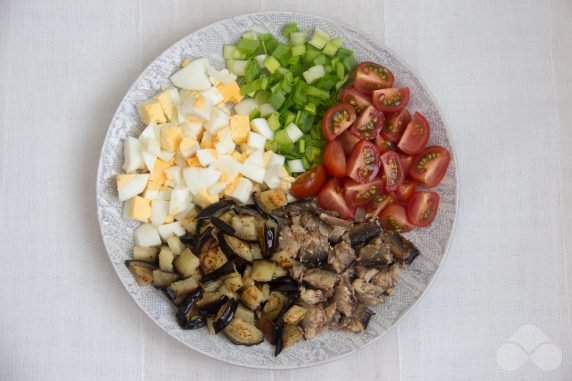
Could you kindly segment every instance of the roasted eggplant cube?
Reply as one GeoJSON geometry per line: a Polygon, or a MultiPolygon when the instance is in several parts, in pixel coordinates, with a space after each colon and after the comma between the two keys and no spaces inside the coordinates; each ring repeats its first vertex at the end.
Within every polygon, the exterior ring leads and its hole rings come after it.
{"type": "Polygon", "coordinates": [[[229,235],[234,235],[236,234],[236,230],[227,222],[220,219],[216,217],[212,217],[210,221],[217,228],[222,232],[229,235]]]}
{"type": "Polygon", "coordinates": [[[186,248],[180,254],[174,261],[174,266],[177,272],[181,274],[184,278],[189,277],[193,275],[200,264],[199,259],[194,255],[190,249],[186,248]]]}
{"type": "Polygon", "coordinates": [[[159,254],[159,266],[161,270],[168,272],[174,272],[173,262],[175,258],[175,256],[172,251],[168,246],[163,246],[160,251],[159,254]]]}
{"type": "Polygon", "coordinates": [[[175,234],[173,234],[167,238],[167,243],[169,247],[175,256],[177,256],[182,253],[185,249],[186,247],[179,237],[175,234]]]}
{"type": "Polygon", "coordinates": [[[157,247],[149,247],[135,246],[133,249],[133,257],[135,260],[144,261],[150,263],[154,263],[157,261],[159,250],[157,247]]]}
{"type": "Polygon", "coordinates": [[[280,189],[274,189],[256,193],[253,197],[256,204],[262,211],[269,214],[275,209],[285,206],[287,203],[287,196],[284,190],[280,189]]]}
{"type": "Polygon", "coordinates": [[[229,258],[233,258],[238,267],[244,269],[247,265],[251,263],[253,259],[252,252],[252,247],[250,243],[241,240],[237,238],[230,235],[221,233],[219,237],[220,246],[225,255],[229,258]]]}
{"type": "Polygon", "coordinates": [[[258,282],[267,282],[273,279],[275,265],[272,261],[266,260],[257,260],[253,262],[252,267],[251,278],[258,282]]]}
{"type": "Polygon", "coordinates": [[[246,241],[257,241],[256,217],[250,216],[239,215],[232,218],[232,226],[236,231],[235,235],[239,238],[246,241]]]}
{"type": "Polygon", "coordinates": [[[198,222],[196,218],[198,215],[198,209],[194,208],[180,221],[182,226],[186,231],[192,235],[195,235],[197,231],[197,224],[198,222]]]}
{"type": "Polygon", "coordinates": [[[257,309],[264,300],[264,295],[263,291],[259,289],[256,285],[252,285],[245,288],[242,292],[241,296],[241,300],[244,304],[246,306],[252,310],[257,309]]]}
{"type": "Polygon", "coordinates": [[[287,324],[295,325],[302,321],[306,315],[307,309],[297,305],[294,305],[288,309],[283,316],[283,321],[287,324]]]}
{"type": "Polygon", "coordinates": [[[216,247],[205,251],[202,250],[199,258],[201,270],[204,274],[208,274],[216,270],[224,265],[228,260],[222,251],[220,247],[216,247]]]}
{"type": "Polygon", "coordinates": [[[229,300],[222,306],[221,306],[217,314],[213,323],[213,326],[215,334],[223,330],[233,319],[238,306],[239,302],[235,300],[229,300]]]}
{"type": "Polygon", "coordinates": [[[232,273],[225,277],[223,284],[227,290],[233,293],[235,293],[243,287],[242,275],[237,272],[234,273],[232,273]]]}
{"type": "Polygon", "coordinates": [[[271,320],[278,316],[278,315],[282,310],[287,300],[287,296],[282,293],[277,291],[272,291],[269,296],[262,310],[264,316],[266,316],[271,320]]]}
{"type": "Polygon", "coordinates": [[[208,292],[205,291],[201,299],[197,303],[197,308],[202,312],[209,314],[215,314],[219,310],[222,305],[228,301],[228,297],[219,292],[220,291],[208,292]]]}
{"type": "Polygon", "coordinates": [[[283,328],[282,333],[282,338],[283,348],[287,348],[292,346],[297,342],[303,339],[303,331],[301,327],[294,325],[285,324],[283,328]]]}
{"type": "Polygon", "coordinates": [[[234,205],[234,202],[230,200],[222,200],[218,202],[210,205],[203,209],[198,213],[197,218],[199,220],[209,219],[214,216],[220,215],[234,205]]]}
{"type": "Polygon", "coordinates": [[[225,328],[223,331],[227,338],[233,343],[237,345],[241,345],[250,346],[259,344],[264,341],[264,336],[262,332],[252,324],[240,318],[236,317],[225,328]]]}
{"type": "Polygon", "coordinates": [[[288,269],[292,268],[295,262],[294,258],[286,251],[284,250],[280,250],[282,251],[275,252],[271,258],[277,265],[284,269],[288,269]]]}
{"type": "Polygon", "coordinates": [[[180,304],[185,296],[200,287],[199,282],[195,278],[191,277],[183,280],[177,281],[170,284],[166,290],[167,294],[176,304],[180,304]]]}
{"type": "Polygon", "coordinates": [[[254,311],[251,310],[246,307],[241,303],[239,303],[237,309],[235,313],[235,317],[241,318],[245,321],[254,325],[255,323],[255,315],[254,311]]]}
{"type": "Polygon", "coordinates": [[[133,276],[139,286],[144,286],[149,284],[153,282],[153,272],[156,268],[155,266],[149,263],[144,261],[132,260],[128,260],[124,262],[126,266],[133,276]]]}
{"type": "Polygon", "coordinates": [[[166,287],[168,286],[179,279],[179,277],[176,273],[166,272],[159,269],[157,269],[153,271],[153,283],[155,287],[160,288],[166,287]]]}

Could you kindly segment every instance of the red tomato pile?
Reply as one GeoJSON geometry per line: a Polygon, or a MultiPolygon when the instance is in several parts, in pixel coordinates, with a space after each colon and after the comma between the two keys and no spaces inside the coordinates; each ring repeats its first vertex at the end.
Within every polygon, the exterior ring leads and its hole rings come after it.
{"type": "Polygon", "coordinates": [[[406,107],[410,96],[408,88],[393,88],[394,76],[389,69],[371,62],[363,62],[357,67],[353,83],[344,89],[339,103],[328,109],[322,121],[322,131],[328,142],[324,152],[323,164],[299,176],[293,184],[291,191],[295,197],[306,197],[318,195],[318,203],[325,209],[338,211],[343,219],[353,219],[357,208],[363,208],[371,216],[378,216],[384,228],[398,232],[406,232],[416,227],[426,227],[434,220],[439,204],[439,194],[425,190],[416,187],[432,188],[439,184],[445,175],[450,159],[450,154],[445,148],[438,146],[426,147],[430,132],[430,125],[421,113],[415,112],[412,118],[406,107]]]}

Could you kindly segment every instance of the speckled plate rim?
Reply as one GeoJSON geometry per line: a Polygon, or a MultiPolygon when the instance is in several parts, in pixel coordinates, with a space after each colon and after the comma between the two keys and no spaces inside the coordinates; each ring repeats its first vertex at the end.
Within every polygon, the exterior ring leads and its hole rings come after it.
{"type": "MultiPolygon", "coordinates": [[[[286,370],[306,368],[321,365],[353,355],[377,341],[386,334],[396,328],[422,300],[431,288],[441,270],[446,259],[456,230],[459,213],[460,177],[455,146],[448,123],[440,106],[430,89],[417,73],[396,53],[378,40],[368,35],[368,37],[384,48],[396,60],[415,77],[427,93],[443,122],[444,130],[450,145],[451,161],[455,163],[455,210],[451,228],[443,254],[425,288],[412,304],[405,310],[389,328],[370,341],[351,351],[333,356],[324,360],[292,366],[276,366],[268,367],[246,364],[217,357],[199,349],[191,347],[181,339],[163,328],[159,322],[146,310],[136,298],[131,298],[146,315],[163,331],[186,347],[213,359],[224,363],[246,368],[264,370],[286,370]]],[[[108,243],[103,239],[102,220],[102,211],[98,204],[97,196],[102,190],[103,183],[98,180],[102,177],[103,165],[103,150],[111,132],[111,123],[120,114],[120,106],[130,92],[132,92],[138,82],[147,75],[154,62],[168,51],[182,43],[193,34],[218,24],[223,24],[230,21],[245,18],[276,15],[309,17],[336,25],[339,25],[356,34],[367,34],[362,31],[342,22],[325,17],[301,12],[283,11],[265,11],[252,13],[226,18],[207,25],[192,32],[175,42],[152,60],[132,83],[113,115],[101,147],[96,178],[96,206],[100,232],[107,254],[110,250],[108,243]]],[[[127,292],[131,296],[127,283],[123,280],[108,254],[112,266],[122,284],[127,292]]]]}

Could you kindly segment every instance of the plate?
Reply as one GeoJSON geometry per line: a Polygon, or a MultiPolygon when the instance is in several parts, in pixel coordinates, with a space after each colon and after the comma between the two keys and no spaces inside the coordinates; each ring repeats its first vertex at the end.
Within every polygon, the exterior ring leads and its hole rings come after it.
{"type": "Polygon", "coordinates": [[[207,356],[240,366],[269,369],[289,369],[320,364],[351,354],[371,343],[393,328],[424,295],[444,261],[453,233],[457,210],[458,188],[456,165],[452,144],[442,113],[426,87],[398,57],[383,45],[367,35],[346,25],[317,16],[284,12],[270,12],[240,16],[214,23],[187,36],[170,47],[151,63],[134,83],[121,102],[111,122],[102,148],[97,176],[97,208],[102,237],[109,257],[119,277],[134,300],[149,317],[167,333],[187,346],[207,356]],[[152,287],[139,287],[124,265],[124,260],[130,259],[133,245],[133,231],[139,224],[122,218],[122,206],[117,196],[114,177],[120,170],[123,159],[123,140],[128,136],[138,136],[143,128],[134,105],[153,96],[165,85],[170,83],[168,78],[178,69],[181,61],[186,57],[195,58],[206,57],[218,68],[223,68],[222,48],[224,43],[234,43],[244,31],[252,30],[280,35],[281,28],[288,22],[295,22],[305,31],[318,27],[330,35],[342,39],[345,46],[353,50],[358,61],[374,61],[388,67],[395,74],[397,87],[410,87],[411,93],[408,110],[423,112],[432,127],[429,144],[445,146],[453,156],[445,178],[437,189],[441,197],[439,212],[431,226],[405,235],[418,246],[422,253],[407,271],[401,271],[395,296],[387,298],[385,305],[377,306],[366,332],[361,335],[344,332],[326,331],[311,340],[300,342],[275,357],[268,342],[256,346],[248,347],[232,345],[223,335],[214,338],[204,329],[187,331],[180,329],[174,317],[174,308],[162,293],[152,287]]]}

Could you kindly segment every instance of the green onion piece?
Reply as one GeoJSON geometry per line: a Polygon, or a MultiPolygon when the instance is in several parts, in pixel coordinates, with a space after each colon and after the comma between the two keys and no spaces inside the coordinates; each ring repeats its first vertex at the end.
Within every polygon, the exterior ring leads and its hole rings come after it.
{"type": "Polygon", "coordinates": [[[283,92],[287,94],[291,92],[292,91],[292,87],[288,80],[285,78],[279,83],[279,87],[283,92]]]}
{"type": "Polygon", "coordinates": [[[276,152],[278,151],[278,143],[274,140],[270,140],[266,142],[265,147],[266,150],[270,150],[276,152]]]}
{"type": "Polygon", "coordinates": [[[260,112],[258,108],[255,108],[249,115],[249,119],[252,120],[260,117],[260,112]]]}
{"type": "Polygon", "coordinates": [[[326,33],[318,28],[316,28],[312,37],[310,41],[309,40],[309,44],[319,49],[323,49],[327,43],[330,39],[330,36],[326,33]]]}
{"type": "Polygon", "coordinates": [[[353,53],[351,50],[341,47],[340,47],[337,52],[336,56],[342,58],[353,55],[353,53]]]}
{"type": "Polygon", "coordinates": [[[238,43],[237,46],[237,50],[242,53],[250,57],[256,54],[257,53],[260,46],[260,41],[253,39],[242,38],[238,43]]]}
{"type": "Polygon", "coordinates": [[[344,77],[345,73],[345,67],[343,63],[339,62],[337,62],[335,66],[336,70],[336,75],[341,81],[344,77]]]}
{"type": "Polygon", "coordinates": [[[304,153],[305,151],[305,141],[306,140],[302,139],[297,142],[298,144],[298,150],[300,153],[304,153]]]}
{"type": "Polygon", "coordinates": [[[305,45],[301,44],[303,45],[294,46],[291,48],[291,52],[292,56],[304,56],[302,55],[306,54],[306,49],[305,45]]]}
{"type": "MultiPolygon", "coordinates": [[[[288,65],[289,65],[291,70],[294,68],[292,67],[298,65],[301,59],[301,56],[291,56],[289,60],[288,61],[288,65]]],[[[297,70],[298,72],[300,71],[298,70],[297,70]]]]}
{"type": "Polygon", "coordinates": [[[235,49],[233,53],[232,59],[239,60],[245,60],[247,57],[248,59],[247,55],[241,52],[237,49],[235,49]]]}
{"type": "MultiPolygon", "coordinates": [[[[310,84],[321,78],[325,75],[325,71],[323,66],[321,65],[316,65],[303,72],[303,76],[305,80],[308,84],[310,84]]],[[[329,98],[329,93],[328,96],[329,98]]]]}
{"type": "Polygon", "coordinates": [[[313,147],[308,147],[306,151],[306,156],[307,160],[311,163],[315,163],[317,159],[319,159],[320,158],[321,150],[320,148],[311,146],[313,147]]]}
{"type": "Polygon", "coordinates": [[[262,47],[263,51],[265,54],[269,54],[278,46],[279,42],[275,39],[273,37],[267,40],[263,41],[262,42],[262,47]]]}
{"type": "Polygon", "coordinates": [[[276,47],[272,52],[272,56],[276,58],[280,63],[283,66],[287,66],[289,58],[290,58],[290,47],[287,45],[279,43],[276,47]]]}
{"type": "Polygon", "coordinates": [[[280,64],[276,58],[272,56],[267,56],[264,60],[264,65],[267,70],[271,73],[274,73],[280,66],[280,64]]]}
{"type": "Polygon", "coordinates": [[[255,31],[249,31],[245,33],[242,36],[243,39],[257,40],[258,39],[257,34],[255,31]]]}
{"type": "Polygon", "coordinates": [[[280,122],[279,117],[280,119],[280,115],[278,112],[274,112],[267,118],[267,122],[269,126],[272,131],[276,131],[281,127],[280,122]]]}
{"type": "Polygon", "coordinates": [[[281,34],[287,38],[294,32],[297,32],[299,29],[296,23],[288,23],[284,28],[281,34]]]}
{"type": "Polygon", "coordinates": [[[260,114],[261,117],[265,118],[271,115],[277,111],[269,104],[268,103],[264,103],[259,106],[260,114]]]}
{"type": "Polygon", "coordinates": [[[266,59],[267,55],[265,54],[261,54],[254,57],[255,60],[258,64],[261,69],[264,68],[264,60],[266,59]]]}
{"type": "Polygon", "coordinates": [[[224,45],[223,50],[223,58],[226,60],[230,60],[234,58],[233,56],[235,49],[236,51],[236,46],[232,45],[224,45]]]}
{"type": "Polygon", "coordinates": [[[320,51],[316,50],[310,50],[311,47],[307,47],[307,52],[304,57],[304,63],[308,65],[309,64],[313,63],[316,58],[321,55],[320,51]]]}
{"type": "Polygon", "coordinates": [[[270,103],[274,109],[278,110],[283,104],[285,100],[285,96],[279,91],[275,91],[272,95],[269,100],[270,103]]]}
{"type": "Polygon", "coordinates": [[[294,92],[293,99],[294,103],[300,106],[304,106],[307,102],[306,90],[307,86],[305,82],[303,81],[298,81],[295,87],[294,92]]]}
{"type": "Polygon", "coordinates": [[[328,91],[333,87],[334,87],[336,82],[335,78],[328,76],[324,76],[315,86],[318,88],[322,90],[328,91]]]}
{"type": "Polygon", "coordinates": [[[257,104],[260,105],[268,102],[271,95],[270,92],[261,90],[256,92],[255,97],[254,97],[257,104]]]}
{"type": "Polygon", "coordinates": [[[277,144],[282,145],[288,144],[292,144],[292,141],[286,132],[286,130],[284,129],[276,132],[275,137],[274,137],[277,144]]]}
{"type": "Polygon", "coordinates": [[[304,105],[304,109],[311,114],[314,115],[316,114],[316,105],[313,103],[308,103],[304,105]]]}
{"type": "Polygon", "coordinates": [[[304,168],[304,170],[308,170],[310,168],[310,164],[307,158],[305,157],[304,156],[301,160],[304,168]]]}
{"type": "Polygon", "coordinates": [[[248,95],[257,91],[259,86],[258,82],[254,81],[251,82],[243,83],[240,87],[241,94],[246,95],[248,95]]]}
{"type": "Polygon", "coordinates": [[[251,60],[246,64],[244,78],[245,76],[245,81],[250,82],[254,81],[260,74],[261,70],[258,64],[255,60],[251,60]]]}
{"type": "Polygon", "coordinates": [[[320,54],[313,60],[314,65],[325,65],[327,62],[327,58],[325,55],[321,54],[320,54]]]}
{"type": "Polygon", "coordinates": [[[327,55],[328,56],[334,56],[339,48],[341,47],[343,43],[341,39],[334,39],[327,42],[323,50],[323,54],[327,55]]]}
{"type": "Polygon", "coordinates": [[[345,57],[343,60],[343,62],[347,70],[350,71],[355,67],[357,63],[353,55],[352,55],[345,57]]]}
{"type": "Polygon", "coordinates": [[[234,74],[238,76],[244,76],[245,74],[245,68],[249,61],[243,60],[226,60],[226,65],[229,71],[234,74]]]}
{"type": "Polygon", "coordinates": [[[267,41],[273,39],[273,35],[270,33],[262,33],[258,35],[258,39],[261,41],[267,41]]]}
{"type": "Polygon", "coordinates": [[[282,113],[283,121],[282,125],[287,126],[295,121],[296,116],[297,115],[292,112],[288,110],[286,110],[283,114],[282,113]]]}
{"type": "Polygon", "coordinates": [[[303,31],[295,31],[297,32],[292,32],[290,35],[290,41],[293,46],[299,46],[303,45],[306,41],[307,33],[303,31]]]}

